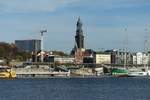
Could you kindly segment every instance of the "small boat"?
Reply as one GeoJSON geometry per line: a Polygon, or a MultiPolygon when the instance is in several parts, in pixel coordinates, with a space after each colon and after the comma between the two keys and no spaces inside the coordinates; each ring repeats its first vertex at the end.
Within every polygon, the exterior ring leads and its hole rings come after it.
{"type": "Polygon", "coordinates": [[[103,67],[99,67],[101,68],[95,68],[96,74],[98,76],[102,75],[104,72],[104,71],[103,67]]]}
{"type": "Polygon", "coordinates": [[[0,78],[16,78],[16,72],[11,70],[12,69],[8,68],[0,67],[0,78]]]}
{"type": "Polygon", "coordinates": [[[130,77],[135,77],[148,76],[149,73],[145,70],[132,69],[130,69],[128,75],[130,77]]]}
{"type": "Polygon", "coordinates": [[[111,74],[112,76],[121,77],[127,77],[128,75],[128,70],[124,68],[114,68],[111,70],[111,74]]]}
{"type": "Polygon", "coordinates": [[[128,75],[130,77],[136,77],[143,76],[147,76],[148,75],[147,72],[141,72],[143,71],[139,72],[129,72],[128,75]]]}

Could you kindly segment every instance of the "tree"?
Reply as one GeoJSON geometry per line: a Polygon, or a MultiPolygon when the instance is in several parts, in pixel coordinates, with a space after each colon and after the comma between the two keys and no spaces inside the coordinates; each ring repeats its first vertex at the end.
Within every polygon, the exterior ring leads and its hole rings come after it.
{"type": "Polygon", "coordinates": [[[0,42],[0,58],[2,59],[6,59],[7,62],[8,60],[8,62],[13,59],[16,60],[24,61],[30,58],[31,58],[31,54],[20,50],[17,48],[15,44],[11,44],[3,42],[0,42]]]}

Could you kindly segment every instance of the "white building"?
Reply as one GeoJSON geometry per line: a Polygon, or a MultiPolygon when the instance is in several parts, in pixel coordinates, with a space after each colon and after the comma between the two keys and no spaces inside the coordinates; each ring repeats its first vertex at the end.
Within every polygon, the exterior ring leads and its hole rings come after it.
{"type": "Polygon", "coordinates": [[[74,63],[75,58],[73,57],[69,57],[59,56],[55,56],[54,58],[54,62],[61,63],[74,63]]]}
{"type": "Polygon", "coordinates": [[[111,54],[101,53],[96,53],[95,56],[95,63],[98,64],[111,64],[111,54]]]}
{"type": "Polygon", "coordinates": [[[136,65],[137,63],[137,58],[136,54],[133,54],[132,57],[133,64],[136,65]]]}
{"type": "Polygon", "coordinates": [[[143,54],[141,52],[137,52],[139,53],[136,53],[137,61],[137,65],[143,64],[143,54]]]}
{"type": "Polygon", "coordinates": [[[143,59],[142,57],[143,61],[142,63],[144,64],[148,64],[149,60],[149,58],[148,54],[143,54],[143,59]]]}
{"type": "Polygon", "coordinates": [[[124,64],[126,61],[126,64],[132,64],[133,63],[132,60],[132,56],[130,52],[126,52],[126,53],[122,51],[118,51],[116,55],[116,63],[119,64],[124,64]]]}
{"type": "Polygon", "coordinates": [[[139,52],[137,53],[132,56],[133,58],[133,64],[141,65],[142,64],[148,64],[149,60],[149,56],[146,54],[139,52]]]}

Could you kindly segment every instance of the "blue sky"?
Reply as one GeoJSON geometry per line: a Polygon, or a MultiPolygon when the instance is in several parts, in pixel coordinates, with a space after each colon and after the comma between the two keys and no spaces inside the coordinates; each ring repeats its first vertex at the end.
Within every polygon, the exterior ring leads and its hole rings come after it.
{"type": "Polygon", "coordinates": [[[125,39],[125,32],[128,36],[128,46],[129,50],[134,51],[142,51],[144,48],[144,37],[146,33],[143,29],[148,28],[147,34],[150,34],[150,0],[0,0],[0,41],[10,42],[14,42],[14,40],[19,39],[30,39],[39,38],[39,34],[40,30],[45,28],[48,29],[48,33],[45,34],[44,39],[44,48],[47,50],[62,50],[68,52],[73,48],[74,44],[74,39],[76,27],[76,22],[79,15],[83,23],[83,29],[85,37],[85,48],[92,48],[96,50],[104,48],[107,49],[113,49],[111,48],[122,49],[123,47],[123,42],[125,39]],[[127,32],[124,31],[125,28],[127,28],[127,32]]]}

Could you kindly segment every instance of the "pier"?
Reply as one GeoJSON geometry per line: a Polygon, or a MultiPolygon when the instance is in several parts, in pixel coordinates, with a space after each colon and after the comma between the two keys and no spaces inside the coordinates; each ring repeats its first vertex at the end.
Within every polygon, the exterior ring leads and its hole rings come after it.
{"type": "Polygon", "coordinates": [[[17,78],[22,78],[26,77],[31,78],[46,78],[54,76],[63,76],[67,77],[70,76],[70,71],[51,71],[38,68],[39,69],[35,68],[34,69],[32,68],[33,69],[19,68],[13,68],[12,70],[16,71],[17,78]]]}

